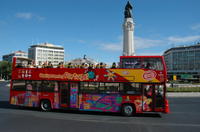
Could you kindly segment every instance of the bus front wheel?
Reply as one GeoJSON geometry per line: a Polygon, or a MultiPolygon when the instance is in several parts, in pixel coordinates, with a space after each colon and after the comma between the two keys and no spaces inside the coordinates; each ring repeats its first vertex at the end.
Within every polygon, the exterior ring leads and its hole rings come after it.
{"type": "Polygon", "coordinates": [[[50,111],[51,109],[51,104],[49,100],[42,100],[40,104],[40,107],[42,111],[50,111]]]}
{"type": "Polygon", "coordinates": [[[130,104],[124,104],[122,107],[122,114],[125,116],[129,116],[129,117],[133,115],[134,113],[135,115],[135,107],[134,107],[130,104]]]}

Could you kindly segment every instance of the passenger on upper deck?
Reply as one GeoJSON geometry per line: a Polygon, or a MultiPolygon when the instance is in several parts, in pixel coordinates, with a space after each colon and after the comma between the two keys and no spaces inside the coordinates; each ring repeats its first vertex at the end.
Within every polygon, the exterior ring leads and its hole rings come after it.
{"type": "Polygon", "coordinates": [[[99,65],[100,65],[100,68],[103,68],[103,63],[101,61],[99,65]]]}
{"type": "Polygon", "coordinates": [[[150,69],[151,65],[148,61],[145,67],[146,69],[150,69]]]}
{"type": "Polygon", "coordinates": [[[80,68],[84,68],[85,64],[86,63],[82,63],[80,67],[80,68]]]}
{"type": "Polygon", "coordinates": [[[70,63],[69,62],[67,68],[72,68],[72,64],[70,63]]]}
{"type": "Polygon", "coordinates": [[[58,68],[64,68],[63,62],[60,62],[57,67],[58,68]]]}
{"type": "Polygon", "coordinates": [[[42,65],[40,60],[39,63],[37,66],[37,68],[42,68],[42,65]]]}
{"type": "Polygon", "coordinates": [[[89,66],[89,64],[85,63],[84,66],[84,68],[88,68],[89,66]]]}
{"type": "Polygon", "coordinates": [[[42,68],[46,68],[47,66],[47,62],[44,62],[42,66],[42,68]]]}
{"type": "Polygon", "coordinates": [[[53,66],[51,62],[48,62],[48,64],[46,68],[53,68],[53,66]]]}
{"type": "Polygon", "coordinates": [[[100,65],[98,64],[97,63],[95,68],[98,68],[96,69],[100,68],[100,65]]]}
{"type": "Polygon", "coordinates": [[[93,69],[94,67],[94,65],[93,64],[89,64],[88,70],[89,69],[93,69]]]}
{"type": "Polygon", "coordinates": [[[35,68],[36,66],[34,62],[35,61],[31,61],[27,63],[29,64],[25,67],[28,68],[35,68]]]}
{"type": "Polygon", "coordinates": [[[117,66],[115,62],[114,61],[111,68],[117,68],[117,66]]]}

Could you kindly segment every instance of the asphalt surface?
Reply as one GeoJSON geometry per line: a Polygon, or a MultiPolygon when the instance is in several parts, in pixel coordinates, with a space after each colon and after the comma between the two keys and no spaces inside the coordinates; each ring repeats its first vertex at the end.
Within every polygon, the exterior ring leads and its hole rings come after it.
{"type": "Polygon", "coordinates": [[[41,112],[40,110],[31,108],[22,108],[14,106],[9,105],[8,99],[9,95],[9,89],[6,85],[6,82],[0,82],[0,132],[47,132],[78,132],[82,131],[84,132],[88,131],[92,132],[120,132],[124,131],[129,132],[200,132],[200,97],[193,97],[169,98],[170,108],[171,111],[170,114],[140,114],[133,117],[124,117],[119,114],[113,113],[84,112],[58,110],[54,110],[53,112],[41,112]]]}

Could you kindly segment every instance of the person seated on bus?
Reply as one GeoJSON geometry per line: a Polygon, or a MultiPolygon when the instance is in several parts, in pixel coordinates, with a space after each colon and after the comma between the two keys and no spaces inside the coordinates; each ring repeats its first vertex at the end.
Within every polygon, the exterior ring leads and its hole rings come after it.
{"type": "Polygon", "coordinates": [[[145,90],[145,95],[148,97],[146,98],[151,98],[153,93],[153,87],[152,86],[148,86],[145,90]]]}
{"type": "Polygon", "coordinates": [[[53,66],[51,62],[48,62],[47,68],[53,68],[53,66]]]}
{"type": "Polygon", "coordinates": [[[36,67],[35,61],[32,61],[32,64],[33,68],[37,68],[36,67]]]}
{"type": "Polygon", "coordinates": [[[99,67],[102,68],[106,68],[107,66],[105,63],[101,62],[100,61],[99,67]]]}
{"type": "Polygon", "coordinates": [[[27,68],[32,68],[31,63],[32,62],[28,62],[27,68]]]}
{"type": "Polygon", "coordinates": [[[100,64],[99,63],[95,65],[97,66],[94,68],[98,68],[96,69],[100,68],[100,64]]]}
{"type": "Polygon", "coordinates": [[[63,62],[60,62],[57,67],[58,68],[64,68],[63,62]]]}
{"type": "Polygon", "coordinates": [[[42,65],[40,60],[39,63],[37,66],[37,68],[42,68],[42,65]]]}
{"type": "Polygon", "coordinates": [[[42,66],[42,68],[46,68],[47,66],[47,62],[44,62],[42,66]]]}
{"type": "Polygon", "coordinates": [[[151,67],[151,65],[148,61],[145,67],[146,69],[150,69],[151,67]]]}
{"type": "Polygon", "coordinates": [[[57,68],[60,68],[61,67],[61,63],[60,62],[57,66],[57,68]]]}
{"type": "Polygon", "coordinates": [[[79,66],[77,64],[73,64],[72,68],[77,68],[79,66]]]}
{"type": "Polygon", "coordinates": [[[141,68],[141,63],[139,61],[135,63],[134,68],[141,68]]]}
{"type": "Polygon", "coordinates": [[[23,68],[23,67],[22,63],[18,63],[16,66],[16,68],[23,68]]]}
{"type": "Polygon", "coordinates": [[[103,68],[103,64],[104,63],[100,62],[99,67],[102,68],[103,68]]]}
{"type": "Polygon", "coordinates": [[[67,68],[72,68],[72,63],[68,63],[67,68]]]}
{"type": "Polygon", "coordinates": [[[87,68],[85,69],[89,68],[89,64],[87,63],[85,63],[84,68],[87,68]]]}
{"type": "Polygon", "coordinates": [[[94,65],[90,63],[88,69],[93,69],[94,67],[94,65]]]}
{"type": "Polygon", "coordinates": [[[34,62],[28,62],[28,64],[24,67],[29,68],[34,68],[35,67],[34,62]]]}
{"type": "Polygon", "coordinates": [[[107,64],[104,63],[103,66],[103,68],[107,68],[107,64]]]}
{"type": "Polygon", "coordinates": [[[80,68],[81,67],[78,63],[76,68],[80,68]]]}
{"type": "Polygon", "coordinates": [[[82,63],[80,67],[80,68],[84,68],[85,64],[86,63],[82,63]]]}
{"type": "Polygon", "coordinates": [[[117,66],[115,62],[114,61],[111,68],[117,68],[117,66]]]}

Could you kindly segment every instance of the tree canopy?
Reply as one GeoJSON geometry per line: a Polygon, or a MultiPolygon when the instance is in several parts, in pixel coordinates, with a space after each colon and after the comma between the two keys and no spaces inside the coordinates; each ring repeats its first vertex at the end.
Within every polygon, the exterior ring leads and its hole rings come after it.
{"type": "Polygon", "coordinates": [[[5,61],[0,61],[0,79],[2,79],[9,80],[11,77],[12,63],[5,61]]]}

